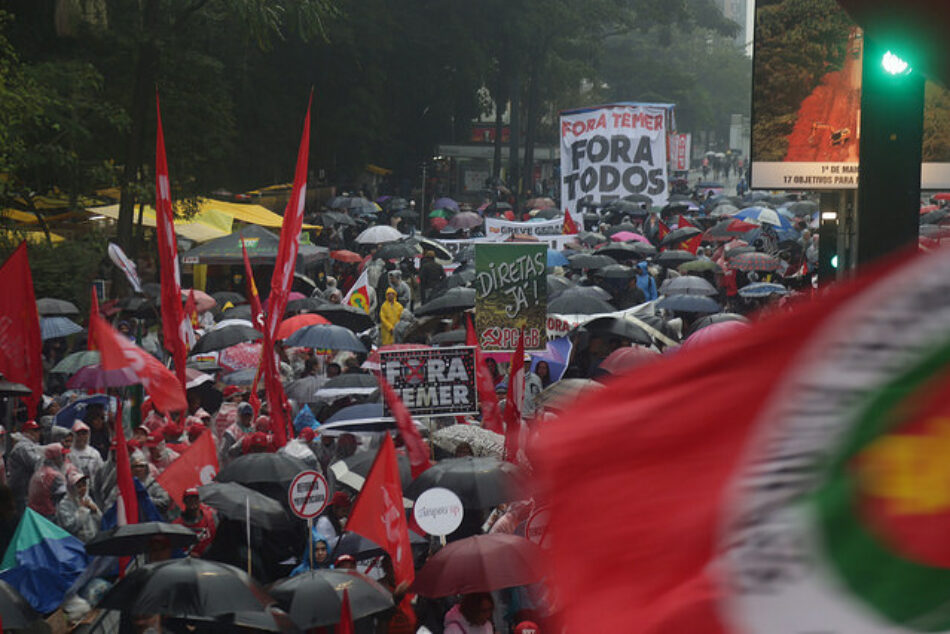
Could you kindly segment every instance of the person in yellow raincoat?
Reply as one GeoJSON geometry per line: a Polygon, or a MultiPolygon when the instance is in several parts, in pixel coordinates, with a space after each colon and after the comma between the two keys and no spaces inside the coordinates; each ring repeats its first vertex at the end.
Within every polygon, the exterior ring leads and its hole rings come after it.
{"type": "Polygon", "coordinates": [[[403,306],[396,300],[397,294],[396,290],[392,288],[387,288],[385,295],[385,300],[380,309],[380,323],[381,345],[386,345],[394,343],[393,331],[394,327],[400,320],[403,310],[403,306]]]}

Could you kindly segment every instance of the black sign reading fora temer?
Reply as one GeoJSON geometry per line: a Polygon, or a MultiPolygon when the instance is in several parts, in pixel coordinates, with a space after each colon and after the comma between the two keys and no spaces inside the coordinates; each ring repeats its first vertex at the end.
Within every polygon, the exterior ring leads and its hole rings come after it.
{"type": "MultiPolygon", "coordinates": [[[[475,380],[475,356],[473,347],[446,347],[387,351],[380,351],[380,370],[383,377],[394,389],[413,416],[455,415],[477,413],[478,407],[475,380]]],[[[387,405],[386,414],[391,415],[387,405]]]]}

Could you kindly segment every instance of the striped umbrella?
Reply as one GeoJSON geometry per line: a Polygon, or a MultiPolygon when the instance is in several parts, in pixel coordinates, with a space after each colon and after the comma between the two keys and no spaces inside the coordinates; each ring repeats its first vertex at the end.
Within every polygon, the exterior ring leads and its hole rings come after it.
{"type": "Polygon", "coordinates": [[[742,271],[775,271],[782,267],[782,261],[771,255],[759,252],[740,253],[729,260],[729,266],[734,269],[742,271]]]}

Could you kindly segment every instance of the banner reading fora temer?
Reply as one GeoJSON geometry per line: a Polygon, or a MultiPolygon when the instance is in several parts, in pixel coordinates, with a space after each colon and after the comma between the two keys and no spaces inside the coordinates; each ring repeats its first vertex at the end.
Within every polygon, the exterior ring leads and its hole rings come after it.
{"type": "Polygon", "coordinates": [[[673,106],[665,104],[631,104],[621,103],[562,112],[560,117],[561,193],[562,207],[568,208],[573,218],[577,216],[579,202],[600,204],[635,193],[650,196],[654,205],[665,205],[668,195],[666,133],[673,106]]]}
{"type": "Polygon", "coordinates": [[[517,345],[520,329],[524,328],[525,350],[544,349],[546,342],[546,324],[547,302],[546,264],[547,248],[546,244],[499,244],[481,243],[475,245],[475,278],[473,285],[476,291],[475,321],[479,344],[484,351],[513,351],[517,345]]]}

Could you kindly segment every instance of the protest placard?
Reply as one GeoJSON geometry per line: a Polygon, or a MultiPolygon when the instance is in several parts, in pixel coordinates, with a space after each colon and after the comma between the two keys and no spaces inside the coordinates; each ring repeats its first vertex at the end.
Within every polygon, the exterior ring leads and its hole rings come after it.
{"type": "MultiPolygon", "coordinates": [[[[413,416],[459,415],[478,413],[474,371],[474,347],[453,347],[429,348],[402,350],[380,350],[380,373],[393,388],[413,416]]],[[[387,405],[385,409],[385,416],[392,415],[387,405]]]]}
{"type": "Polygon", "coordinates": [[[510,243],[500,244],[482,243],[476,245],[475,278],[473,285],[476,290],[475,320],[479,343],[483,351],[513,351],[517,345],[520,331],[524,328],[525,350],[538,350],[544,348],[546,341],[546,322],[547,300],[546,268],[547,246],[543,244],[510,243]]]}

